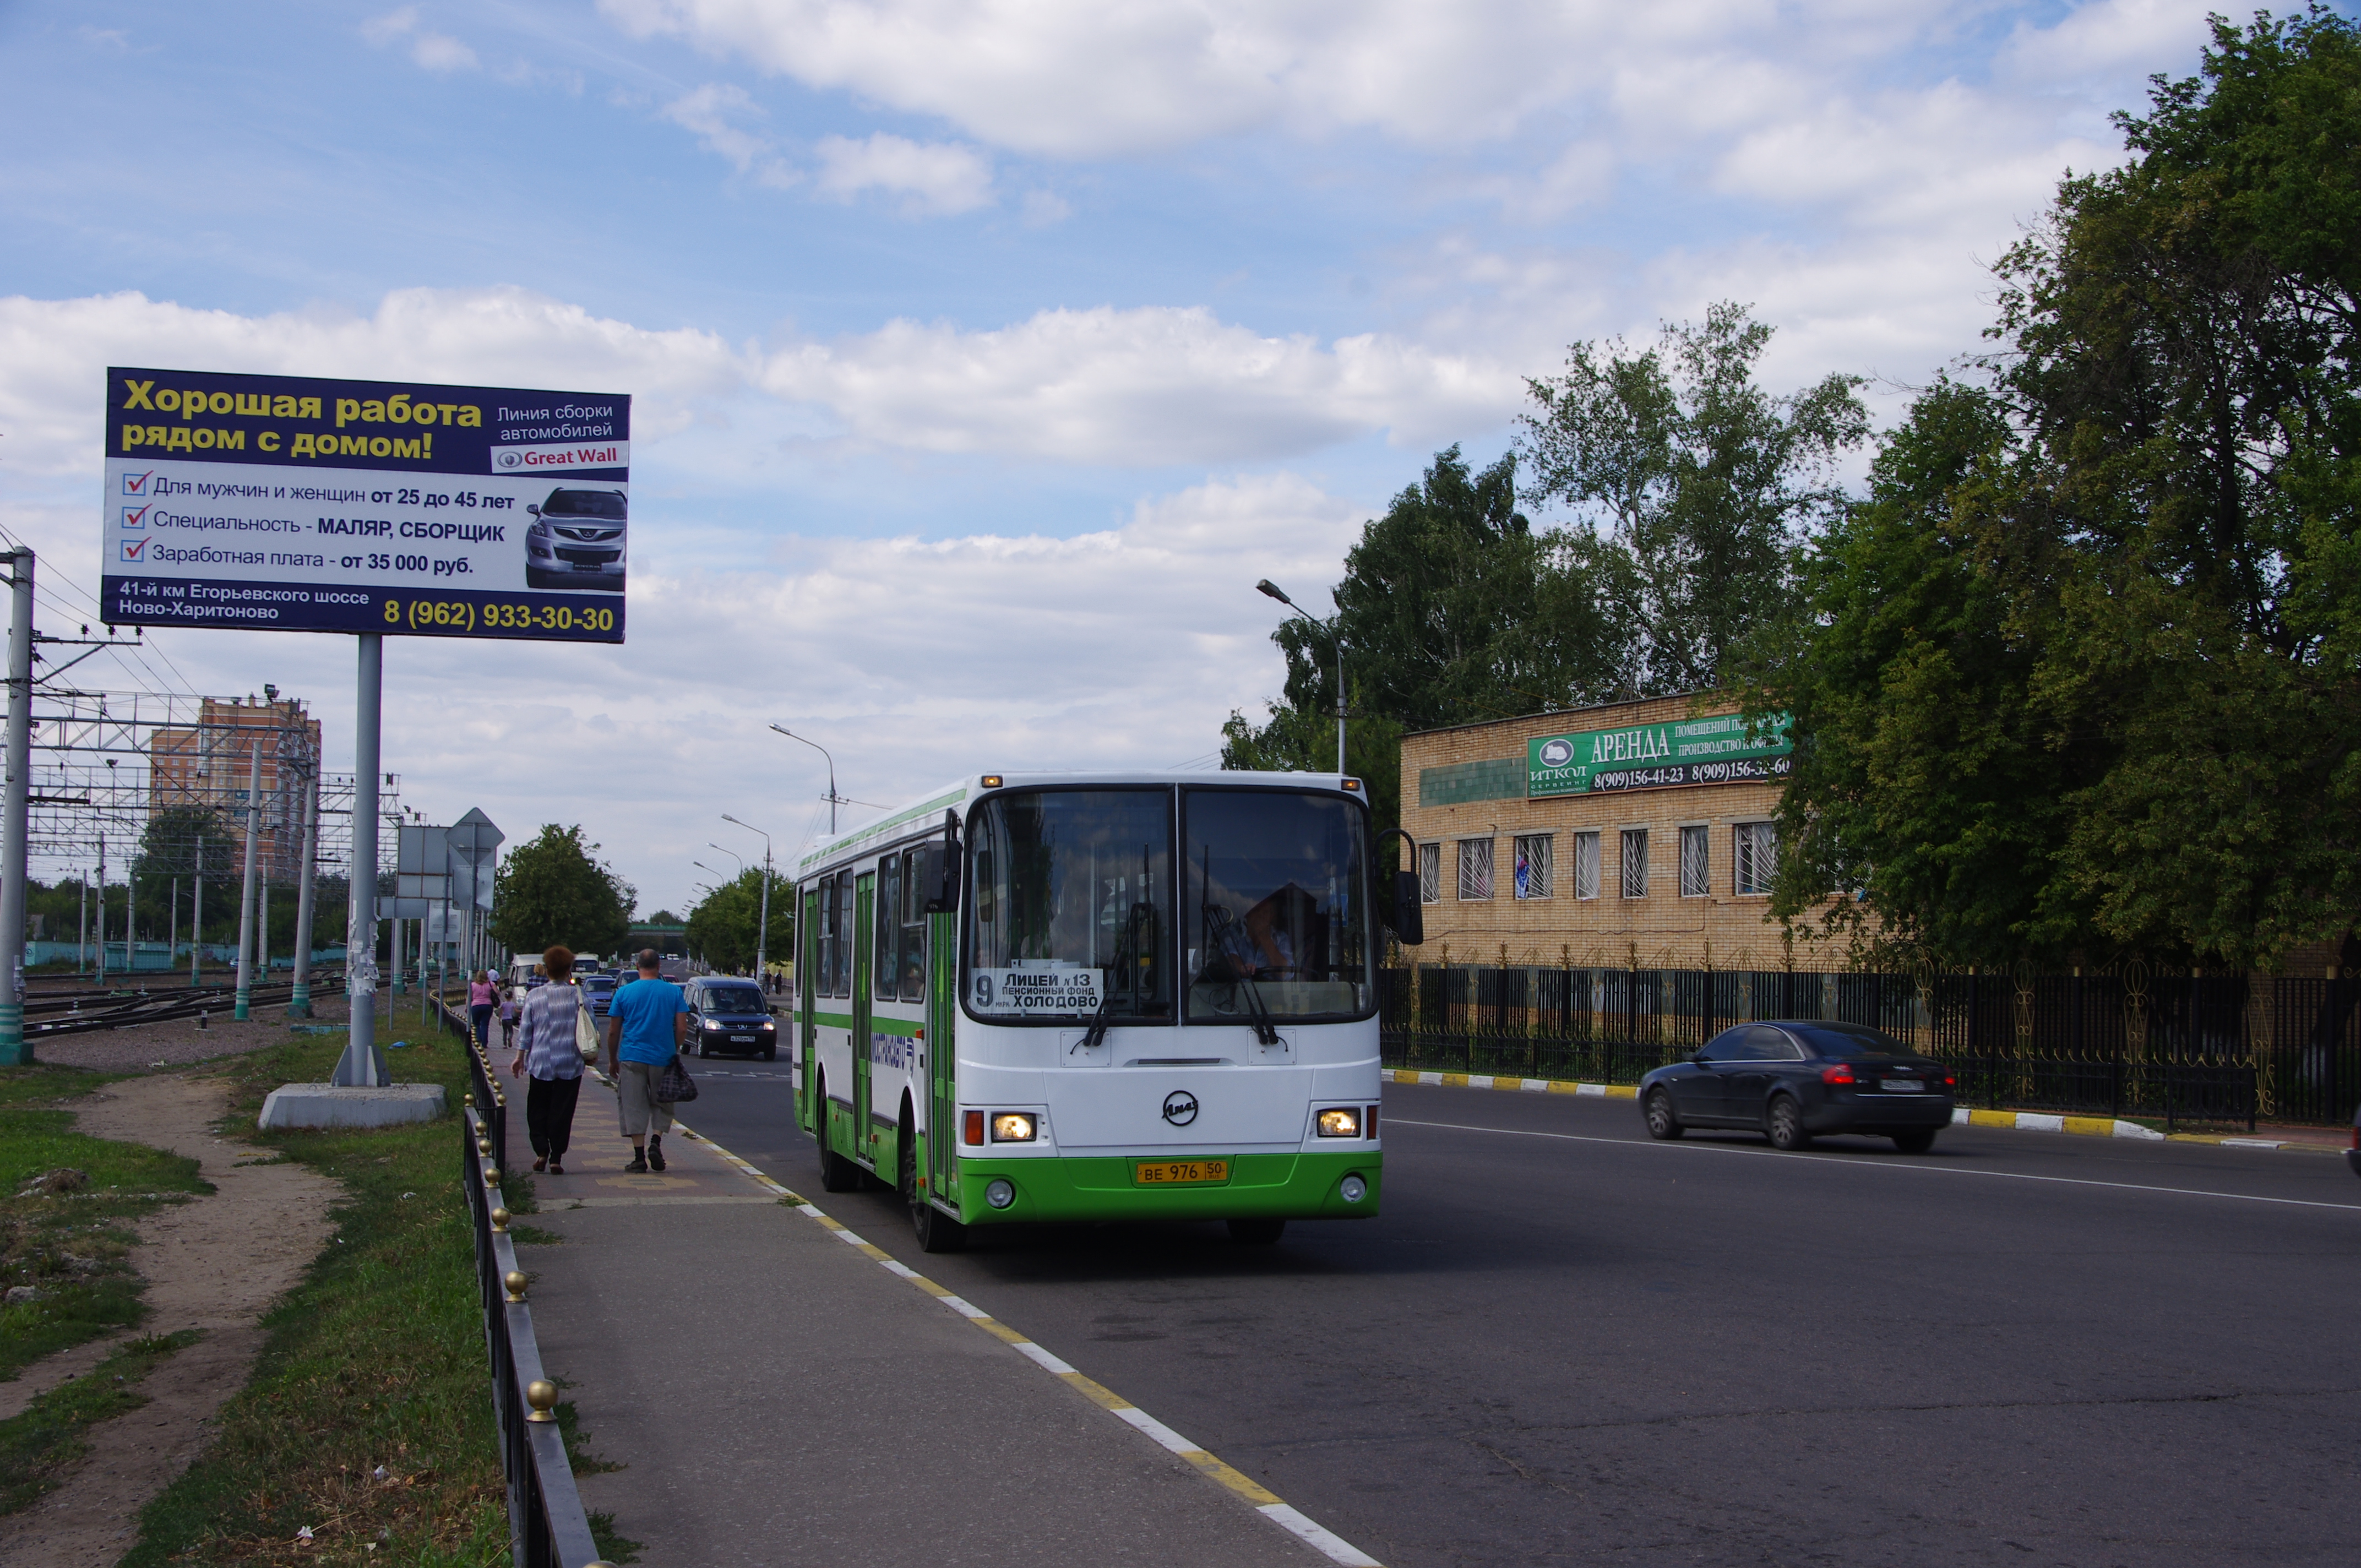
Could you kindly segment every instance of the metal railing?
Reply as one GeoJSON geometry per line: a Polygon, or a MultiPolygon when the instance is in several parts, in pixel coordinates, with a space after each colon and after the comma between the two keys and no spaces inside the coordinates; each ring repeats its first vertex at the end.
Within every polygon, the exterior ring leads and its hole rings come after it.
{"type": "Polygon", "coordinates": [[[500,1204],[500,1168],[492,1161],[489,1129],[470,1095],[463,1112],[462,1184],[469,1194],[479,1288],[507,1492],[513,1568],[605,1568],[590,1531],[555,1412],[558,1390],[544,1375],[526,1299],[527,1276],[519,1268],[508,1229],[510,1215],[500,1204]]]}
{"type": "Polygon", "coordinates": [[[1389,967],[1379,971],[1381,1058],[1388,1067],[1626,1084],[1690,1054],[1730,1025],[1769,1018],[1835,1019],[1877,1026],[1959,1071],[1962,1103],[2180,1121],[2346,1124],[2361,1096],[2361,981],[2158,973],[2140,966],[2073,976],[1918,970],[1900,973],[1679,970],[1501,964],[1389,967]]]}

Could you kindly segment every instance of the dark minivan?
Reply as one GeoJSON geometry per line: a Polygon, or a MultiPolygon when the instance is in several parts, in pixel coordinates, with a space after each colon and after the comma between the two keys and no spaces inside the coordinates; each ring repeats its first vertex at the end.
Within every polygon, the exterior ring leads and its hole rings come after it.
{"type": "Polygon", "coordinates": [[[1925,1153],[1953,1117],[1954,1076],[1949,1069],[1875,1028],[1847,1023],[1781,1020],[1741,1025],[1722,1032],[1692,1057],[1646,1074],[1639,1088],[1639,1103],[1652,1137],[1675,1138],[1689,1128],[1732,1128],[1761,1131],[1780,1149],[1804,1148],[1817,1135],[1858,1134],[1890,1137],[1905,1153],[1925,1153]]]}
{"type": "Polygon", "coordinates": [[[776,1059],[776,1025],[763,992],[752,980],[708,976],[691,979],[684,987],[685,999],[689,1009],[691,1048],[698,1058],[720,1054],[759,1055],[765,1060],[776,1059]]]}

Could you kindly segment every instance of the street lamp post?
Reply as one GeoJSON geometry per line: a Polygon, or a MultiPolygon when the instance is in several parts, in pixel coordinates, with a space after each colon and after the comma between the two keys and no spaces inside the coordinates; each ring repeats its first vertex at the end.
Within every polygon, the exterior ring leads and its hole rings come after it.
{"type": "MultiPolygon", "coordinates": [[[[765,850],[760,914],[758,917],[757,971],[756,977],[759,987],[765,985],[768,894],[772,872],[771,839],[768,834],[724,812],[721,818],[765,839],[765,850]]],[[[831,796],[835,795],[831,762],[831,796]]]]}
{"type": "Polygon", "coordinates": [[[837,830],[837,807],[843,798],[839,795],[833,772],[832,754],[817,742],[792,732],[777,723],[773,723],[768,727],[777,733],[819,750],[828,762],[829,785],[827,799],[830,808],[829,822],[829,832],[832,837],[837,830]]]}
{"type": "Polygon", "coordinates": [[[1295,605],[1286,593],[1267,578],[1257,583],[1257,590],[1290,609],[1291,612],[1316,627],[1334,624],[1336,642],[1337,666],[1336,703],[1337,769],[1339,775],[1345,773],[1346,707],[1344,655],[1340,620],[1340,615],[1324,623],[1295,605]]]}

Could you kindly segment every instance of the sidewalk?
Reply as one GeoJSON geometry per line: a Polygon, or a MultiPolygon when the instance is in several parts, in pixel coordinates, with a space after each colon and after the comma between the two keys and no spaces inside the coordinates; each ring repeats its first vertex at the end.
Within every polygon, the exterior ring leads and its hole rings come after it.
{"type": "MultiPolygon", "coordinates": [[[[640,1545],[642,1568],[768,1568],[793,1563],[1104,1565],[1324,1565],[1332,1562],[1140,1429],[1043,1370],[1055,1357],[1029,1356],[902,1279],[689,1136],[667,1135],[664,1175],[625,1176],[611,1091],[586,1081],[565,1177],[534,1179],[541,1210],[518,1223],[558,1236],[560,1245],[520,1245],[543,1360],[579,1413],[580,1451],[624,1468],[579,1477],[584,1503],[640,1545]]],[[[529,1169],[521,1092],[512,1096],[511,1160],[529,1169]]]]}

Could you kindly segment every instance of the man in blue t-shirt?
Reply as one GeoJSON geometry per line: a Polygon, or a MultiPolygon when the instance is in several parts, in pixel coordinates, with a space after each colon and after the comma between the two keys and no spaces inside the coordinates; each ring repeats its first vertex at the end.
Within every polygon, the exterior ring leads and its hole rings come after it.
{"type": "Polygon", "coordinates": [[[653,1091],[660,1074],[686,1041],[688,1010],[681,988],[660,978],[660,957],[654,949],[644,949],[637,955],[638,979],[618,989],[610,999],[606,1044],[619,1097],[622,1133],[631,1138],[634,1152],[626,1172],[663,1171],[665,1168],[660,1135],[673,1125],[670,1105],[655,1101],[653,1091]]]}

